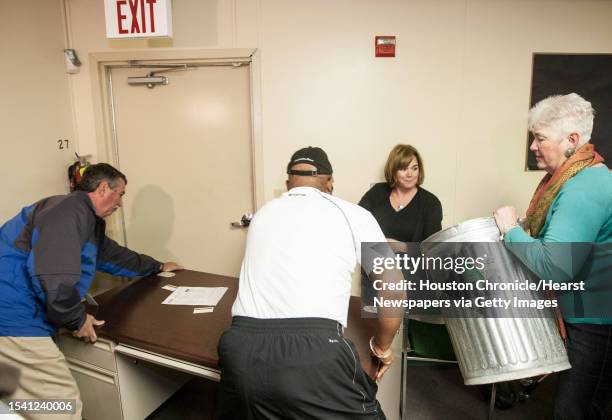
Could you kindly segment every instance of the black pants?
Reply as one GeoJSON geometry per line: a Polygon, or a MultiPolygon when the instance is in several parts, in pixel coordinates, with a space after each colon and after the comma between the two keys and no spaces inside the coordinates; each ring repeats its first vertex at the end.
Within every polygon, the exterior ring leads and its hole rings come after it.
{"type": "Polygon", "coordinates": [[[567,323],[568,341],[568,356],[572,369],[560,373],[560,381],[555,400],[555,420],[606,419],[606,408],[612,398],[612,325],[580,324],[573,324],[567,323]]]}
{"type": "Polygon", "coordinates": [[[222,335],[218,348],[221,371],[221,378],[216,418],[226,420],[275,419],[318,419],[385,420],[384,415],[376,398],[377,384],[362,370],[357,352],[353,344],[342,336],[340,325],[334,321],[320,318],[270,319],[266,320],[234,316],[231,328],[222,335]]]}

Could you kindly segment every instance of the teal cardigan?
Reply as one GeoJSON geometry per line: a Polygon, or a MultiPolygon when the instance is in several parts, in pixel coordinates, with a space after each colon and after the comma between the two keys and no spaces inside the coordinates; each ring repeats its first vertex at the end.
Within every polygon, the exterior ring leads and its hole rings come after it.
{"type": "Polygon", "coordinates": [[[509,250],[537,275],[543,279],[551,279],[558,283],[577,282],[584,281],[584,292],[557,292],[562,313],[567,322],[578,323],[612,324],[612,174],[605,165],[585,168],[564,184],[549,209],[544,225],[537,238],[533,238],[519,227],[512,228],[505,236],[504,241],[509,250]]]}

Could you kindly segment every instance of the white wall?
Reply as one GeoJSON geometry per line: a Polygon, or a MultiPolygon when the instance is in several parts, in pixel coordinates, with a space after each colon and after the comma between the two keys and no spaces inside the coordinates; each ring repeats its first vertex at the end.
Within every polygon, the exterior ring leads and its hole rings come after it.
{"type": "Polygon", "coordinates": [[[87,58],[88,53],[136,48],[182,47],[257,47],[261,52],[261,78],[263,117],[263,190],[268,200],[284,188],[284,167],[292,151],[309,144],[325,147],[336,170],[336,195],[356,202],[371,183],[382,179],[382,166],[391,147],[399,141],[414,144],[424,156],[427,175],[424,187],[439,195],[445,211],[445,225],[491,213],[495,207],[511,202],[524,212],[541,172],[524,172],[525,115],[529,104],[532,52],[612,52],[612,1],[492,0],[424,0],[420,1],[362,0],[174,0],[174,39],[163,41],[106,41],[101,0],[69,0],[72,42],[86,64],[82,73],[73,77],[77,132],[82,152],[96,154],[97,147],[87,58]],[[397,39],[397,58],[373,58],[374,35],[395,35],[397,39]]]}
{"type": "Polygon", "coordinates": [[[64,39],[61,0],[40,0],[16,1],[0,0],[0,79],[2,83],[0,106],[0,178],[2,182],[2,199],[0,203],[0,225],[23,207],[49,195],[66,193],[68,189],[67,178],[67,167],[73,159],[75,150],[68,82],[63,59],[64,39]],[[59,149],[58,139],[68,139],[68,148],[59,149]]]}
{"type": "Polygon", "coordinates": [[[523,215],[534,189],[543,174],[539,172],[522,172],[525,162],[526,114],[529,104],[532,52],[577,53],[612,53],[612,2],[606,1],[474,1],[469,3],[465,27],[465,55],[463,67],[461,118],[463,122],[459,134],[457,161],[456,219],[460,220],[486,213],[485,209],[508,203],[516,203],[523,215]]]}

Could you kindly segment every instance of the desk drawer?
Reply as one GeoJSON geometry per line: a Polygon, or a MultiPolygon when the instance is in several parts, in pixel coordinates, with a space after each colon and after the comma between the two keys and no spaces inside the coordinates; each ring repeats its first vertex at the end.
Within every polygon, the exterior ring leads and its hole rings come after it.
{"type": "Polygon", "coordinates": [[[118,382],[116,374],[106,374],[77,365],[69,362],[68,364],[72,374],[78,385],[83,405],[82,417],[88,420],[109,420],[107,419],[119,420],[123,419],[118,382]]]}
{"type": "Polygon", "coordinates": [[[109,371],[116,372],[116,365],[112,342],[102,339],[98,339],[94,344],[86,343],[79,339],[72,337],[70,333],[64,332],[60,332],[58,335],[57,345],[64,354],[66,358],[73,359],[90,364],[109,371]]]}

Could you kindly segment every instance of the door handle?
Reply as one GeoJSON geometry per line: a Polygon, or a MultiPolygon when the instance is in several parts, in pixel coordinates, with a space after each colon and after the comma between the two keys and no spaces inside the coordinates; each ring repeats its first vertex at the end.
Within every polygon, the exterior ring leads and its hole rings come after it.
{"type": "Polygon", "coordinates": [[[253,213],[247,213],[243,215],[239,221],[233,222],[230,223],[231,227],[236,228],[245,228],[249,226],[251,221],[253,217],[253,213]]]}

